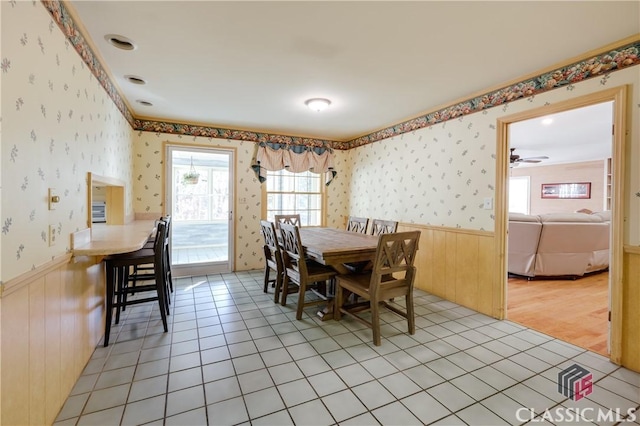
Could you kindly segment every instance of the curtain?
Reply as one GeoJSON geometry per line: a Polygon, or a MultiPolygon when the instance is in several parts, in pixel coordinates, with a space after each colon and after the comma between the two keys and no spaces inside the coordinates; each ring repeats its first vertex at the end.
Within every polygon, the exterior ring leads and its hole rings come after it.
{"type": "Polygon", "coordinates": [[[313,173],[326,173],[326,180],[325,185],[329,185],[337,173],[334,168],[334,157],[333,152],[330,148],[318,147],[294,146],[290,145],[267,143],[262,142],[258,144],[256,156],[251,167],[256,173],[261,184],[266,180],[266,171],[276,171],[285,169],[295,173],[310,171],[313,173]]]}

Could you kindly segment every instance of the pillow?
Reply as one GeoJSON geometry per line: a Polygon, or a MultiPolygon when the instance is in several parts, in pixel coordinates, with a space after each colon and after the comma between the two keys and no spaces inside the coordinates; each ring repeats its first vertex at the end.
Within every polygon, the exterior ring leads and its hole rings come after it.
{"type": "Polygon", "coordinates": [[[603,221],[601,217],[597,215],[588,214],[584,213],[551,213],[547,214],[540,215],[540,219],[542,223],[549,222],[588,222],[597,223],[603,221]]]}
{"type": "Polygon", "coordinates": [[[540,222],[540,219],[538,215],[529,215],[520,213],[510,212],[509,215],[509,220],[511,221],[524,222],[540,222]]]}
{"type": "Polygon", "coordinates": [[[596,212],[592,213],[592,215],[600,217],[603,221],[611,221],[611,211],[609,210],[605,211],[596,212]]]}

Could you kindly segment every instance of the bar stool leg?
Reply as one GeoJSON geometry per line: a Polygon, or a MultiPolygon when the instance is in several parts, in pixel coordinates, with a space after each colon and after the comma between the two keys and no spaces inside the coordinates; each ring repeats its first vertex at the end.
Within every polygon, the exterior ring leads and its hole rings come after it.
{"type": "Polygon", "coordinates": [[[171,285],[171,280],[170,269],[169,271],[170,266],[166,265],[164,261],[162,267],[163,271],[164,285],[162,286],[164,291],[166,311],[166,316],[170,315],[170,307],[171,293],[169,289],[171,285]]]}
{"type": "MultiPolygon", "coordinates": [[[[168,283],[168,287],[171,293],[173,293],[174,289],[173,288],[172,280],[171,263],[169,250],[171,248],[167,247],[166,255],[167,269],[168,283]]],[[[170,300],[169,303],[170,305],[170,300]]]]}
{"type": "Polygon", "coordinates": [[[113,306],[114,290],[114,283],[116,278],[114,275],[114,268],[111,263],[107,262],[106,265],[106,318],[104,340],[103,346],[107,347],[109,342],[110,332],[112,317],[113,306]]]}
{"type": "Polygon", "coordinates": [[[158,300],[164,331],[167,332],[168,330],[167,318],[168,310],[168,306],[165,298],[166,292],[166,283],[162,280],[156,280],[156,289],[158,296],[158,300]]]}
{"type": "Polygon", "coordinates": [[[116,298],[116,310],[115,323],[119,325],[120,318],[120,314],[121,310],[124,310],[124,302],[126,302],[126,296],[124,293],[125,267],[118,267],[116,271],[116,284],[115,288],[116,298]]]}

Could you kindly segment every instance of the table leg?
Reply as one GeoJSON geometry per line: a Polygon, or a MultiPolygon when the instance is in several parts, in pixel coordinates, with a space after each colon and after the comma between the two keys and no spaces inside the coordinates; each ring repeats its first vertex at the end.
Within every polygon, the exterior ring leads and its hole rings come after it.
{"type": "Polygon", "coordinates": [[[319,316],[322,321],[325,321],[330,320],[334,318],[334,304],[332,299],[328,304],[324,306],[321,310],[317,312],[318,318],[319,316]]]}
{"type": "Polygon", "coordinates": [[[324,284],[324,295],[327,299],[327,303],[322,309],[317,312],[318,317],[320,317],[322,321],[325,321],[333,319],[334,306],[333,299],[335,288],[335,283],[334,279],[330,279],[328,286],[326,282],[324,284]]]}

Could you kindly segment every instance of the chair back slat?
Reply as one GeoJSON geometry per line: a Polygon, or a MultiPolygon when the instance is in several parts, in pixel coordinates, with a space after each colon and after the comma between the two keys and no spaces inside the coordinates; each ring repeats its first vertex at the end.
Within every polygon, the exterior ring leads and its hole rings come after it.
{"type": "Polygon", "coordinates": [[[284,223],[296,226],[301,226],[301,221],[300,214],[280,214],[274,216],[274,220],[276,225],[276,228],[279,229],[281,223],[284,223]]]}
{"type": "Polygon", "coordinates": [[[170,236],[171,224],[171,216],[169,215],[165,215],[161,220],[165,222],[166,226],[165,235],[165,243],[166,247],[170,254],[171,243],[170,239],[171,235],[170,236]]]}
{"type": "Polygon", "coordinates": [[[154,243],[154,271],[156,282],[164,282],[167,278],[167,269],[170,265],[166,265],[168,247],[167,242],[167,223],[161,219],[157,224],[156,235],[154,243]]]}
{"type": "Polygon", "coordinates": [[[368,218],[364,218],[352,216],[351,215],[348,219],[346,230],[348,231],[366,234],[367,229],[369,220],[368,218]]]}
{"type": "Polygon", "coordinates": [[[261,226],[261,232],[264,238],[264,248],[265,254],[268,262],[274,262],[274,264],[279,263],[281,257],[280,252],[280,247],[277,238],[276,228],[274,223],[266,220],[261,220],[260,224],[261,226]]]}
{"type": "Polygon", "coordinates": [[[282,255],[284,268],[288,271],[292,271],[299,276],[301,280],[306,280],[308,274],[305,257],[304,250],[302,246],[298,226],[282,223],[280,225],[280,229],[282,237],[282,255]]]}
{"type": "Polygon", "coordinates": [[[397,232],[398,222],[396,221],[383,220],[377,219],[373,219],[371,229],[370,234],[375,236],[384,234],[393,233],[397,232]]]}
{"type": "Polygon", "coordinates": [[[413,277],[414,271],[414,262],[419,240],[420,231],[411,231],[407,232],[386,234],[381,234],[378,244],[371,277],[371,287],[370,291],[376,291],[382,281],[385,285],[390,281],[397,281],[413,277]],[[390,279],[392,274],[396,274],[393,280],[390,279]]]}
{"type": "Polygon", "coordinates": [[[279,249],[279,245],[278,244],[276,231],[274,223],[266,220],[261,220],[260,225],[261,223],[261,232],[263,236],[265,241],[265,245],[279,249]]]}

